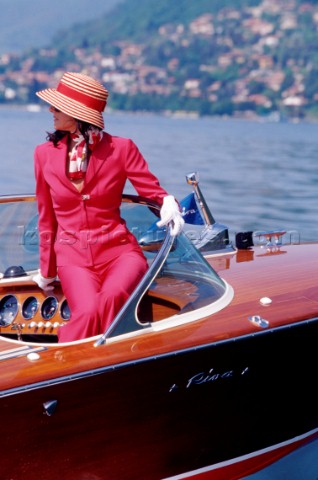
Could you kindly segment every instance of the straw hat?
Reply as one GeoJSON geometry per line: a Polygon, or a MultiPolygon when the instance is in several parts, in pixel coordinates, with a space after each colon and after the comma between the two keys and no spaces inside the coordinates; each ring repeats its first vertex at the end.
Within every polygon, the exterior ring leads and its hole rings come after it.
{"type": "Polygon", "coordinates": [[[50,88],[36,92],[36,95],[48,103],[62,112],[74,118],[94,125],[103,129],[104,123],[102,114],[107,103],[108,93],[107,89],[97,81],[91,77],[80,73],[66,72],[62,77],[56,89],[50,88]]]}

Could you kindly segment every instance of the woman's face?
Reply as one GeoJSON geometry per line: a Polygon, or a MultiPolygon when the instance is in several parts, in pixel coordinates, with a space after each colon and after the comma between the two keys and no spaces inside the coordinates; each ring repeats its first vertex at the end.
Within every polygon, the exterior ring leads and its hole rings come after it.
{"type": "Polygon", "coordinates": [[[60,111],[54,107],[50,105],[49,110],[53,115],[54,125],[55,130],[59,130],[68,131],[71,133],[75,133],[77,130],[77,121],[72,117],[60,111]]]}

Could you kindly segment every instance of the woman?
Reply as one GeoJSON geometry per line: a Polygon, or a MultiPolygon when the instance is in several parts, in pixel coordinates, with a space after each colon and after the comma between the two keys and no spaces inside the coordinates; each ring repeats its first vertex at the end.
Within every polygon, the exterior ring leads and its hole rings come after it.
{"type": "Polygon", "coordinates": [[[147,262],[135,238],[129,231],[120,215],[121,199],[126,180],[130,181],[140,195],[156,201],[161,205],[159,227],[172,223],[172,234],[177,235],[182,229],[184,223],[176,200],[161,187],[157,178],[149,171],[147,163],[134,143],[129,139],[113,136],[103,131],[104,123],[102,114],[107,102],[108,92],[103,85],[89,76],[77,73],[65,72],[56,89],[44,89],[36,94],[50,105],[49,111],[53,114],[55,133],[48,134],[47,142],[35,147],[35,164],[36,190],[39,215],[40,258],[40,271],[32,279],[44,290],[50,290],[57,273],[71,311],[70,321],[58,330],[59,342],[67,342],[99,334],[105,331],[147,270],[147,262]]]}

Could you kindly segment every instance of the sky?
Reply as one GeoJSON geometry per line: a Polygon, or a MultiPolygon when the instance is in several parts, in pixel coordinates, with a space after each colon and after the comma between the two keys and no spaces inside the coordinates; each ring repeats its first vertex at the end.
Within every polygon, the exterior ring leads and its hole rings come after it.
{"type": "Polygon", "coordinates": [[[0,0],[0,54],[16,52],[20,53],[24,50],[34,47],[44,47],[50,45],[51,39],[58,31],[66,28],[76,23],[94,19],[110,10],[116,5],[126,0],[12,0],[0,0]]]}

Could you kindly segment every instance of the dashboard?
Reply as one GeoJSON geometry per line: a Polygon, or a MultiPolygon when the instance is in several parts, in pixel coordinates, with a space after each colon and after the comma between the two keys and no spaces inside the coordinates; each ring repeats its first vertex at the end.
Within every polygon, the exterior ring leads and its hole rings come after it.
{"type": "Polygon", "coordinates": [[[60,288],[56,287],[53,291],[47,294],[40,290],[32,287],[17,287],[12,289],[0,289],[0,335],[21,339],[26,335],[31,336],[37,335],[53,337],[47,341],[54,341],[59,328],[69,321],[71,312],[66,299],[63,295],[60,288]]]}

